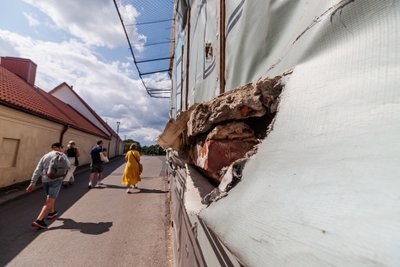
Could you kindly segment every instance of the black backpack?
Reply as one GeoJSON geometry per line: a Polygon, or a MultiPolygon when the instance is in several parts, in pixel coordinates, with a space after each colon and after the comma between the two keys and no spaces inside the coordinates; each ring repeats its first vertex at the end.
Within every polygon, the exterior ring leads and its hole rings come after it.
{"type": "Polygon", "coordinates": [[[68,167],[68,163],[66,157],[63,156],[61,152],[56,152],[55,156],[51,159],[50,164],[47,171],[47,175],[50,179],[54,179],[58,178],[63,177],[65,176],[69,168],[68,167]]]}

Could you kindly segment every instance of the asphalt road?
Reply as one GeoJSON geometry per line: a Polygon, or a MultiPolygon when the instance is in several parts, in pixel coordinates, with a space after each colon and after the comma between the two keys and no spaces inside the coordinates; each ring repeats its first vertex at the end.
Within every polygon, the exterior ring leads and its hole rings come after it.
{"type": "Polygon", "coordinates": [[[148,157],[142,156],[141,161],[145,167],[139,187],[133,194],[127,194],[125,188],[121,186],[121,179],[124,168],[123,157],[105,165],[105,185],[88,190],[87,186],[89,172],[85,171],[77,175],[75,184],[67,188],[62,188],[56,203],[56,208],[60,214],[58,219],[50,223],[48,230],[37,230],[30,225],[37,215],[41,208],[45,198],[43,189],[36,191],[0,205],[0,266],[172,266],[171,244],[169,227],[168,182],[163,177],[164,157],[148,157]]]}

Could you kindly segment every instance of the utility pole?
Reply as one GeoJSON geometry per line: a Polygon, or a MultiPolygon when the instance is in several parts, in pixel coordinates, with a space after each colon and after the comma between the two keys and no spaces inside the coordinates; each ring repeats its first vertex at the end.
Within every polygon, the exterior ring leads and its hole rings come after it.
{"type": "Polygon", "coordinates": [[[119,148],[118,150],[119,146],[119,138],[120,140],[119,135],[119,127],[120,123],[119,121],[115,122],[117,123],[117,132],[116,147],[116,151],[115,149],[116,156],[120,155],[118,154],[119,150],[118,152],[119,148]]]}

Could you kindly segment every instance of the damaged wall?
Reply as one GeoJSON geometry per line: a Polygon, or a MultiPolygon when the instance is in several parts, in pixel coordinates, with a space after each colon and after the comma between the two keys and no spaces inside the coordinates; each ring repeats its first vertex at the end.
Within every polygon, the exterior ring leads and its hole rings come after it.
{"type": "MultiPolygon", "coordinates": [[[[199,214],[235,255],[247,266],[398,266],[400,262],[400,231],[399,179],[400,173],[400,144],[398,136],[400,132],[400,68],[400,1],[292,1],[296,7],[285,12],[291,12],[291,17],[270,17],[272,25],[281,25],[278,35],[282,42],[274,42],[277,54],[273,53],[269,57],[279,57],[283,45],[289,53],[282,59],[279,67],[290,66],[294,71],[285,85],[273,129],[244,168],[242,181],[230,191],[228,196],[212,204],[199,214]],[[298,24],[293,28],[293,19],[298,24]],[[312,21],[319,17],[317,24],[312,21]],[[340,9],[330,9],[333,5],[340,9]],[[345,2],[350,3],[341,8],[345,2]]],[[[270,9],[289,5],[289,1],[271,1],[270,9]]]]}
{"type": "MultiPolygon", "coordinates": [[[[400,2],[395,0],[344,0],[314,1],[270,0],[264,1],[234,0],[226,2],[226,28],[225,92],[256,81],[260,77],[275,77],[291,71],[287,78],[272,129],[264,141],[259,144],[257,152],[248,160],[237,160],[224,170],[228,177],[238,177],[236,181],[225,179],[224,173],[218,173],[219,191],[214,189],[204,201],[210,205],[201,211],[200,216],[244,266],[399,266],[400,233],[399,176],[400,91],[398,87],[400,76],[400,2]]],[[[216,86],[208,88],[195,70],[204,70],[204,63],[198,59],[190,68],[191,81],[196,81],[196,88],[189,84],[190,103],[199,103],[198,112],[190,118],[191,124],[183,129],[179,139],[180,146],[198,147],[200,152],[208,141],[219,135],[229,141],[230,134],[237,134],[231,128],[247,134],[246,126],[229,126],[228,131],[219,129],[221,125],[238,121],[247,123],[257,138],[258,127],[268,125],[271,121],[259,122],[257,116],[246,118],[247,114],[262,114],[259,103],[254,101],[230,111],[228,102],[232,100],[223,95],[217,100],[212,98],[216,86]],[[213,135],[214,129],[221,134],[213,135]],[[210,107],[215,112],[208,114],[210,107]]],[[[277,108],[275,100],[267,97],[263,101],[274,103],[268,106],[271,114],[277,108]]],[[[203,1],[190,1],[190,5],[200,6],[203,1]]],[[[250,85],[247,89],[249,96],[254,88],[250,85]]],[[[197,165],[205,165],[205,159],[197,165]]],[[[196,50],[197,56],[204,53],[196,50]]]]}
{"type": "MultiPolygon", "coordinates": [[[[246,119],[251,118],[262,118],[266,116],[267,120],[261,120],[266,128],[275,115],[279,95],[282,90],[281,77],[279,76],[272,79],[263,79],[252,84],[248,84],[223,94],[210,101],[201,103],[194,109],[189,118],[187,134],[189,138],[189,144],[195,144],[189,147],[189,154],[193,163],[200,168],[209,177],[218,182],[221,180],[225,168],[229,167],[231,163],[243,157],[247,152],[251,150],[259,143],[260,139],[256,138],[256,128],[253,130],[250,124],[247,123],[246,119]]],[[[263,127],[264,131],[264,138],[266,133],[263,127]]]]}
{"type": "Polygon", "coordinates": [[[163,133],[158,139],[158,143],[165,148],[172,148],[179,152],[180,156],[190,163],[198,167],[206,176],[219,183],[227,168],[235,161],[244,157],[248,151],[253,150],[258,143],[266,136],[266,130],[276,113],[279,97],[283,87],[282,76],[271,78],[264,78],[254,83],[245,85],[223,94],[209,101],[192,106],[189,111],[181,113],[176,120],[170,119],[163,133]]]}

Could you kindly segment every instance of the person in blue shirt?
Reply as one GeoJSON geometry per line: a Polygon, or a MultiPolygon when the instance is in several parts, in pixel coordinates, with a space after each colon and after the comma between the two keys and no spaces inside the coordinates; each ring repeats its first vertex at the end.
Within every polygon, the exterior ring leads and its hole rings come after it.
{"type": "Polygon", "coordinates": [[[88,188],[91,189],[93,185],[93,181],[96,174],[97,174],[97,183],[98,185],[102,185],[103,166],[103,162],[101,159],[100,153],[106,154],[107,149],[103,148],[103,142],[104,141],[100,140],[98,141],[97,142],[97,146],[93,147],[91,151],[91,159],[92,157],[90,172],[88,188]]]}

